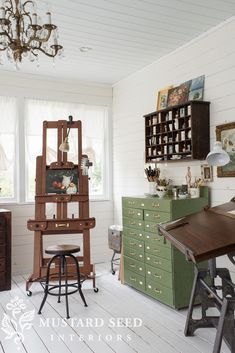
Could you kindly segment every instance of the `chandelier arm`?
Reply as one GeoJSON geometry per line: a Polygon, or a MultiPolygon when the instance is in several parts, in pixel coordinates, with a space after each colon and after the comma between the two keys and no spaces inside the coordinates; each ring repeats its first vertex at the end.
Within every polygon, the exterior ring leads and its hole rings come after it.
{"type": "Polygon", "coordinates": [[[8,40],[9,38],[10,43],[12,43],[12,39],[9,34],[5,31],[3,32],[2,33],[1,31],[0,36],[3,35],[7,36],[8,40]]]}
{"type": "Polygon", "coordinates": [[[33,48],[31,49],[39,50],[49,57],[53,58],[57,55],[58,51],[59,50],[55,49],[55,53],[53,54],[48,53],[43,49],[40,47],[38,48],[33,48]]]}
{"type": "Polygon", "coordinates": [[[52,32],[52,28],[51,30],[48,30],[48,33],[46,37],[44,38],[42,38],[36,37],[36,32],[38,31],[34,30],[34,36],[31,37],[26,44],[28,46],[30,45],[32,41],[37,41],[39,43],[43,43],[48,42],[48,41],[50,38],[52,32]]]}

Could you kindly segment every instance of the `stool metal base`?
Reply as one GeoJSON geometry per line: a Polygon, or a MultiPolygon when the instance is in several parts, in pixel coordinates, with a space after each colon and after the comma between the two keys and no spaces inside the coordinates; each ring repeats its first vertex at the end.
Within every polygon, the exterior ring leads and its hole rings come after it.
{"type": "MultiPolygon", "coordinates": [[[[44,297],[41,304],[38,313],[40,315],[48,295],[58,296],[58,303],[62,302],[60,297],[65,296],[66,304],[66,316],[69,320],[69,313],[68,296],[77,292],[78,291],[80,295],[85,307],[87,307],[87,304],[81,288],[81,284],[83,281],[81,277],[78,261],[77,261],[76,257],[71,254],[64,255],[56,255],[51,258],[48,264],[47,271],[46,280],[41,282],[44,289],[44,297]],[[72,283],[68,283],[68,277],[67,262],[66,257],[72,258],[75,264],[77,281],[72,283]],[[50,284],[50,271],[52,263],[58,258],[59,260],[59,269],[58,278],[59,284],[50,284]],[[58,289],[58,293],[52,292],[58,289]],[[70,292],[69,288],[73,288],[70,292]],[[64,281],[64,284],[61,283],[64,281]],[[64,289],[64,291],[61,290],[64,289]]],[[[57,274],[53,273],[53,277],[57,274]]]]}

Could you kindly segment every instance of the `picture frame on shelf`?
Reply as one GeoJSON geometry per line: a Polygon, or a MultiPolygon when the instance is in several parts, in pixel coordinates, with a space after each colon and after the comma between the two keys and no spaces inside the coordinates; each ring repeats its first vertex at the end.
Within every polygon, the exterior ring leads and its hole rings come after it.
{"type": "Polygon", "coordinates": [[[213,171],[212,166],[211,166],[208,164],[204,164],[202,165],[201,166],[201,176],[203,181],[208,182],[212,182],[213,180],[213,171]]]}
{"type": "Polygon", "coordinates": [[[222,146],[224,150],[228,153],[230,158],[230,162],[227,165],[220,167],[217,168],[217,176],[220,177],[234,177],[235,175],[235,122],[230,122],[232,123],[228,123],[216,126],[216,140],[222,142],[222,146]]]}
{"type": "Polygon", "coordinates": [[[166,109],[167,107],[168,91],[173,87],[172,85],[167,87],[166,87],[158,92],[157,103],[157,108],[156,106],[157,111],[160,110],[166,109]]]}
{"type": "Polygon", "coordinates": [[[191,82],[188,99],[189,101],[196,100],[202,101],[203,99],[204,94],[204,90],[205,76],[203,75],[198,77],[197,77],[191,80],[191,82]]]}
{"type": "Polygon", "coordinates": [[[168,107],[172,107],[180,104],[184,104],[188,101],[188,97],[190,85],[190,81],[186,82],[177,87],[170,89],[168,93],[167,106],[168,107]]]}

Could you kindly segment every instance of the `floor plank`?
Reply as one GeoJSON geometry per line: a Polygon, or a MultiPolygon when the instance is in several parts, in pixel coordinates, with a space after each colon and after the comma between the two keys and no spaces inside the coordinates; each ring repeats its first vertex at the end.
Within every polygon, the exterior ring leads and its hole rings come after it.
{"type": "MultiPolygon", "coordinates": [[[[12,290],[0,293],[0,319],[8,312],[6,306],[15,296],[23,300],[26,306],[19,315],[25,314],[30,311],[35,311],[32,328],[24,331],[24,341],[20,342],[18,351],[12,339],[5,339],[5,334],[0,328],[0,353],[11,353],[15,352],[24,353],[92,353],[204,353],[212,353],[216,330],[211,329],[197,330],[194,337],[185,337],[183,333],[187,310],[176,311],[150,298],[127,286],[121,285],[116,276],[111,276],[108,263],[97,266],[97,285],[99,289],[99,293],[94,293],[91,280],[83,283],[83,291],[89,307],[84,306],[78,293],[69,296],[70,320],[65,319],[65,303],[63,298],[62,303],[58,303],[55,297],[49,296],[41,315],[37,314],[43,295],[42,287],[37,283],[33,284],[32,289],[33,293],[32,297],[27,297],[25,290],[25,276],[14,276],[12,290]],[[138,327],[128,325],[136,318],[142,320],[142,325],[138,327]]],[[[221,353],[229,353],[227,346],[223,344],[221,353]]]]}

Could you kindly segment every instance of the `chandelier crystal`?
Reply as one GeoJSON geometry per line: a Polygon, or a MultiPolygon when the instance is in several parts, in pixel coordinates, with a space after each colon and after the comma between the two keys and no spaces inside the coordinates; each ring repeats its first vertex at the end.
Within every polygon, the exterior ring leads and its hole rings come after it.
{"type": "Polygon", "coordinates": [[[63,55],[63,47],[58,42],[58,33],[57,26],[51,23],[51,13],[47,11],[45,24],[41,25],[40,20],[35,10],[36,4],[30,0],[23,2],[20,0],[6,0],[4,1],[0,1],[0,64],[4,64],[4,58],[13,63],[15,63],[16,67],[22,62],[23,57],[28,57],[29,61],[33,62],[34,61],[38,62],[38,54],[41,52],[47,56],[53,58],[63,55]],[[34,12],[30,11],[31,8],[34,12]]]}

